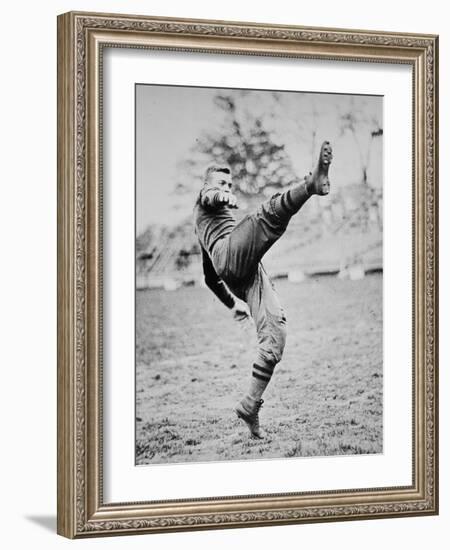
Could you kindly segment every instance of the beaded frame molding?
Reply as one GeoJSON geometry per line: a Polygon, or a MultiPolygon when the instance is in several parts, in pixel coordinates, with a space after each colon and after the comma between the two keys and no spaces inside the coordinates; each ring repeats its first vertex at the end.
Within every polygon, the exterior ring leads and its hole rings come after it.
{"type": "Polygon", "coordinates": [[[438,36],[431,35],[362,31],[185,19],[71,12],[58,16],[58,496],[57,533],[71,538],[110,535],[269,525],[438,514],[438,182],[437,165],[438,143],[438,36]],[[104,47],[159,49],[213,53],[410,64],[413,75],[413,221],[413,340],[412,344],[413,372],[413,469],[411,486],[350,490],[168,501],[152,501],[150,493],[148,502],[107,504],[103,502],[102,451],[102,192],[101,110],[102,54],[104,47]]]}

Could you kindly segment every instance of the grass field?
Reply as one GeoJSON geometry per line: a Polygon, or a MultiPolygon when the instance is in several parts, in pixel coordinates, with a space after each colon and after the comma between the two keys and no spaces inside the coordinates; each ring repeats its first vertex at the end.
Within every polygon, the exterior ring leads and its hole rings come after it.
{"type": "Polygon", "coordinates": [[[260,415],[267,436],[263,441],[249,439],[246,426],[234,416],[233,407],[248,387],[256,342],[253,326],[244,330],[231,319],[230,313],[207,289],[185,287],[173,292],[156,290],[138,291],[136,301],[136,464],[215,461],[248,459],[381,453],[383,420],[382,411],[383,385],[382,352],[382,275],[373,274],[360,281],[339,280],[331,277],[322,277],[298,284],[277,280],[276,285],[288,319],[288,338],[284,355],[264,396],[265,402],[260,415]]]}

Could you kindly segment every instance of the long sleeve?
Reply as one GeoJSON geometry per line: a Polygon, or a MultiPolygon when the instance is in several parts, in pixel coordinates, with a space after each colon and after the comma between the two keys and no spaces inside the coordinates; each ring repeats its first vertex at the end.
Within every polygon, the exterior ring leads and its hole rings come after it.
{"type": "Polygon", "coordinates": [[[209,208],[214,210],[221,206],[218,200],[220,190],[217,188],[209,188],[200,192],[200,202],[203,207],[209,208]]]}
{"type": "Polygon", "coordinates": [[[226,286],[224,282],[217,274],[212,263],[210,258],[207,253],[202,247],[203,270],[206,284],[210,289],[219,299],[224,305],[231,309],[235,304],[235,300],[233,296],[226,286]]]}

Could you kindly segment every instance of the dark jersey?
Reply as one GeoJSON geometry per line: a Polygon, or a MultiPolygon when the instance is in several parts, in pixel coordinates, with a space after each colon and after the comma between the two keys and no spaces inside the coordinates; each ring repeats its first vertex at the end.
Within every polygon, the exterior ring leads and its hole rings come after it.
{"type": "Polygon", "coordinates": [[[224,282],[215,271],[210,255],[216,242],[230,234],[236,224],[235,218],[230,208],[226,205],[217,206],[214,201],[214,194],[215,190],[211,189],[206,193],[201,192],[194,208],[194,217],[195,229],[202,251],[203,269],[206,284],[227,307],[232,308],[235,303],[234,297],[228,289],[224,282]]]}
{"type": "Polygon", "coordinates": [[[216,205],[214,199],[215,189],[210,189],[206,192],[201,192],[194,209],[194,217],[196,232],[201,245],[210,255],[216,242],[220,239],[230,234],[236,224],[236,220],[230,208],[226,205],[216,205]]]}

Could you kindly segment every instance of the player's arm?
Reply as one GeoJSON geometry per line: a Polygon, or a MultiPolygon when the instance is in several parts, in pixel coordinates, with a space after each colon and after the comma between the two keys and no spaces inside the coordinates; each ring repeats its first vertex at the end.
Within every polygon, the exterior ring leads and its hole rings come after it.
{"type": "Polygon", "coordinates": [[[250,313],[247,304],[235,298],[233,294],[229,291],[223,280],[218,276],[208,255],[202,246],[203,267],[205,280],[207,285],[223,304],[227,306],[232,312],[233,319],[240,323],[244,323],[250,319],[250,313]]]}
{"type": "Polygon", "coordinates": [[[216,272],[209,256],[202,246],[202,255],[204,276],[205,282],[208,287],[219,299],[224,305],[231,309],[235,306],[235,299],[231,292],[228,289],[223,281],[216,272]]]}
{"type": "Polygon", "coordinates": [[[200,194],[200,201],[203,207],[207,207],[212,209],[216,209],[221,207],[227,205],[231,208],[237,208],[237,199],[235,195],[230,192],[224,191],[216,187],[208,188],[202,190],[200,194]]]}

